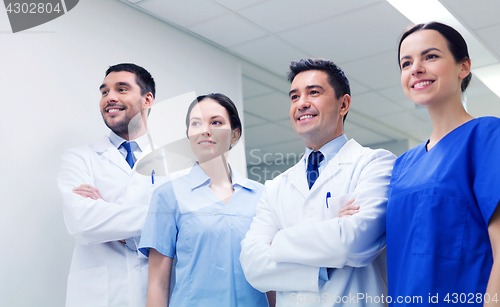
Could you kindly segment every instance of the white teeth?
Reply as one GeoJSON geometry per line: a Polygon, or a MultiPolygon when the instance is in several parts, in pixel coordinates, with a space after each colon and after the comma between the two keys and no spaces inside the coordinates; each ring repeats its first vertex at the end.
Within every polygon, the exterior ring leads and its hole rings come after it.
{"type": "Polygon", "coordinates": [[[414,85],[413,87],[415,88],[419,88],[423,87],[432,83],[432,81],[422,81],[424,82],[420,82],[414,85]]]}
{"type": "Polygon", "coordinates": [[[207,141],[203,141],[198,144],[212,144],[212,142],[207,141]]]}
{"type": "Polygon", "coordinates": [[[121,110],[119,109],[110,109],[109,108],[108,113],[117,112],[121,110]]]}
{"type": "Polygon", "coordinates": [[[314,115],[306,115],[299,117],[299,120],[304,120],[302,119],[310,118],[314,117],[314,115]]]}

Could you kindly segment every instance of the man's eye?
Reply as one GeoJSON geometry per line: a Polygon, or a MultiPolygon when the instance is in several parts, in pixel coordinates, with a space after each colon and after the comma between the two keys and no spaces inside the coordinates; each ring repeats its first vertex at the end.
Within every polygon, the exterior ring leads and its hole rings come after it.
{"type": "Polygon", "coordinates": [[[315,90],[311,90],[311,92],[309,93],[314,94],[319,94],[319,91],[315,90]]]}
{"type": "Polygon", "coordinates": [[[118,90],[119,92],[123,92],[127,90],[126,88],[119,88],[118,90]]]}
{"type": "Polygon", "coordinates": [[[102,94],[103,96],[108,94],[108,93],[107,89],[106,91],[102,91],[102,94]]]}
{"type": "Polygon", "coordinates": [[[291,98],[289,99],[293,100],[298,99],[299,96],[297,95],[293,95],[289,97],[291,98]]]}

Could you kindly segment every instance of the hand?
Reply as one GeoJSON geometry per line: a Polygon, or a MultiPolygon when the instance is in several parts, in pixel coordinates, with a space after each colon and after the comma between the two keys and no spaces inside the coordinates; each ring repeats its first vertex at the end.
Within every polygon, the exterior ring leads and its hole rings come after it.
{"type": "Polygon", "coordinates": [[[339,218],[352,216],[353,215],[359,212],[359,205],[355,204],[353,204],[355,200],[354,199],[349,201],[348,201],[344,207],[339,210],[339,214],[338,216],[339,218]]]}
{"type": "Polygon", "coordinates": [[[96,188],[88,184],[83,184],[78,187],[72,189],[73,193],[74,193],[83,197],[88,198],[95,200],[101,199],[104,200],[99,190],[96,188]]]}

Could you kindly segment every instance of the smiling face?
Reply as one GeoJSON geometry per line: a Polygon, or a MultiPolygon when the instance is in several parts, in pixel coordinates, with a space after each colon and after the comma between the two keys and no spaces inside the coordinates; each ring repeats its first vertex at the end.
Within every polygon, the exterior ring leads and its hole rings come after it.
{"type": "Polygon", "coordinates": [[[296,75],[292,82],[290,94],[291,103],[290,112],[290,117],[292,125],[295,131],[305,142],[307,147],[314,150],[318,150],[327,143],[343,133],[343,117],[348,111],[350,104],[350,96],[346,94],[338,99],[336,98],[335,91],[329,83],[327,73],[317,70],[307,70],[296,75]]]}
{"type": "Polygon", "coordinates": [[[436,103],[443,103],[447,101],[460,101],[461,93],[461,81],[470,73],[470,61],[465,61],[461,63],[457,63],[449,49],[447,41],[438,31],[432,30],[421,30],[411,34],[402,41],[400,51],[401,83],[404,91],[408,98],[418,105],[430,106],[436,103]]]}
{"type": "Polygon", "coordinates": [[[191,111],[189,124],[188,135],[193,153],[198,157],[200,163],[206,162],[225,153],[229,150],[231,144],[235,144],[239,138],[240,134],[239,129],[231,130],[231,126],[227,110],[215,100],[208,98],[202,100],[194,106],[191,111]]]}
{"type": "Polygon", "coordinates": [[[112,72],[107,75],[100,88],[101,93],[100,108],[103,119],[108,127],[119,136],[127,140],[132,139],[145,133],[145,123],[147,110],[152,104],[154,99],[151,92],[141,96],[141,90],[136,81],[136,74],[125,71],[119,72],[112,72]],[[143,116],[135,116],[140,114],[143,116]]]}

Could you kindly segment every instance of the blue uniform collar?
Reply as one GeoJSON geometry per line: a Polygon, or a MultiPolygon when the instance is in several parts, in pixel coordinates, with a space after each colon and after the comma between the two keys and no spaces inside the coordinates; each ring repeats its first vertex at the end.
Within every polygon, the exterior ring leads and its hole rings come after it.
{"type": "MultiPolygon", "coordinates": [[[[210,184],[210,178],[199,165],[197,161],[189,173],[191,184],[191,189],[195,189],[201,186],[210,184]]],[[[232,175],[232,179],[231,177],[233,189],[236,186],[240,186],[250,190],[254,190],[255,186],[251,184],[251,181],[241,175],[241,174],[231,167],[230,163],[229,166],[232,175]]]]}

